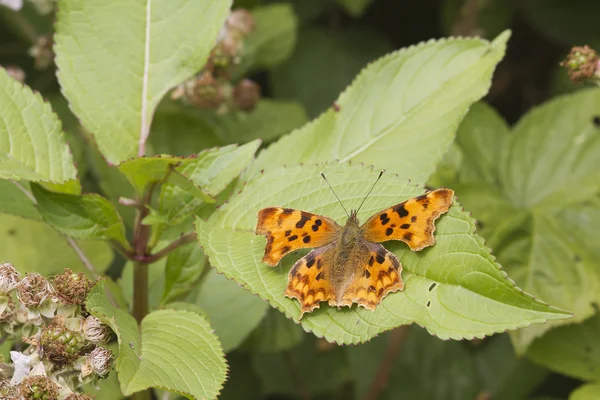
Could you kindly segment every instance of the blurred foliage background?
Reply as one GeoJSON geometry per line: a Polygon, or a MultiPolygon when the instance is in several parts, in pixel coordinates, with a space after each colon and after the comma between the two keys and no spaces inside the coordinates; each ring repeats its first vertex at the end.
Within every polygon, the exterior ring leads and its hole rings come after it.
{"type": "MultiPolygon", "coordinates": [[[[235,98],[233,107],[217,96],[212,103],[191,101],[191,107],[184,107],[169,98],[159,106],[151,131],[152,152],[185,155],[213,146],[249,141],[259,137],[267,143],[300,126],[327,109],[364,66],[388,52],[434,38],[449,36],[481,36],[490,40],[506,28],[513,31],[506,56],[496,70],[486,102],[493,106],[510,125],[516,122],[534,106],[563,93],[584,89],[585,84],[574,85],[559,64],[573,45],[587,45],[600,50],[600,3],[596,0],[436,0],[409,1],[372,0],[236,0],[235,7],[250,10],[255,28],[243,38],[243,50],[236,54],[235,67],[205,84],[224,96],[243,82],[250,89],[248,97],[235,98]]],[[[578,374],[554,372],[523,357],[516,357],[506,333],[482,340],[445,342],[431,336],[419,327],[402,327],[361,346],[339,347],[310,335],[278,313],[261,302],[247,305],[249,323],[240,322],[246,337],[222,338],[230,366],[230,376],[221,399],[480,399],[565,399],[583,383],[578,374]]],[[[0,63],[51,102],[64,124],[86,191],[100,191],[115,196],[127,194],[127,184],[110,174],[99,154],[87,143],[59,90],[51,48],[54,13],[52,0],[25,1],[23,9],[17,12],[0,6],[0,63]]],[[[13,254],[13,263],[49,273],[67,266],[77,270],[77,258],[67,248],[59,260],[36,257],[47,248],[55,248],[60,241],[50,228],[39,226],[35,220],[22,221],[13,216],[0,215],[0,254],[13,254]]],[[[220,275],[196,273],[192,280],[203,279],[196,301],[201,307],[216,299],[231,305],[240,299],[225,296],[231,288],[220,275]],[[219,292],[219,296],[211,296],[211,290],[219,292]]],[[[123,261],[102,244],[88,244],[96,256],[96,265],[105,265],[112,277],[130,280],[123,261]]],[[[597,377],[600,351],[598,336],[588,344],[589,374],[597,377]]],[[[208,315],[216,328],[243,315],[229,315],[208,315]]],[[[246,305],[243,299],[235,310],[243,310],[246,305]]],[[[105,393],[98,392],[99,398],[115,398],[105,393]]],[[[580,327],[598,333],[598,328],[580,327]]]]}

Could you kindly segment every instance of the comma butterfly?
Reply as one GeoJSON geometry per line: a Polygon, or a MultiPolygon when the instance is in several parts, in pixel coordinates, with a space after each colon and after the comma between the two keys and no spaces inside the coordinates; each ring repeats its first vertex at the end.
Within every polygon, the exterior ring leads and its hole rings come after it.
{"type": "Polygon", "coordinates": [[[350,306],[355,303],[373,311],[387,294],[403,289],[404,285],[401,277],[402,265],[394,254],[385,249],[380,243],[390,240],[402,240],[415,252],[434,244],[435,221],[442,214],[447,212],[452,203],[454,193],[452,189],[441,188],[395,205],[375,214],[360,227],[357,215],[358,211],[375,185],[374,184],[357,210],[352,209],[343,228],[330,218],[290,208],[270,207],[259,210],[256,234],[265,234],[267,241],[263,262],[275,267],[285,255],[300,248],[316,248],[296,262],[289,273],[285,296],[297,299],[301,305],[301,315],[320,307],[320,301],[327,301],[330,306],[350,306]]]}

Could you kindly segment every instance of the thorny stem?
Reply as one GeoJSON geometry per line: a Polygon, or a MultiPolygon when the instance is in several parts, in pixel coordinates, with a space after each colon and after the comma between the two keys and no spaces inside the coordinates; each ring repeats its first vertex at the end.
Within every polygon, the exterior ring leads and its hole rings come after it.
{"type": "Polygon", "coordinates": [[[374,400],[378,399],[382,391],[387,387],[393,365],[408,334],[409,330],[409,326],[402,326],[392,331],[386,351],[385,357],[381,363],[378,372],[373,380],[367,393],[364,398],[364,400],[374,400]]]}

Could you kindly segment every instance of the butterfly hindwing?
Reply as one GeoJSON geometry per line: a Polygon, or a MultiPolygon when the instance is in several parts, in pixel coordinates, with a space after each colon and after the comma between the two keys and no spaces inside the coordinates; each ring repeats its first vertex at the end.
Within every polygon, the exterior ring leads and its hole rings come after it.
{"type": "Polygon", "coordinates": [[[287,253],[302,248],[311,248],[323,246],[333,241],[340,227],[336,222],[329,218],[298,210],[278,207],[272,207],[259,210],[256,234],[264,234],[267,239],[267,243],[262,261],[274,267],[287,253]]]}
{"type": "Polygon", "coordinates": [[[387,294],[403,289],[404,285],[401,277],[402,265],[394,254],[385,249],[381,244],[363,241],[366,250],[357,267],[357,271],[353,280],[347,288],[341,300],[338,305],[350,305],[353,303],[357,303],[367,309],[374,310],[376,307],[387,294]]]}
{"type": "Polygon", "coordinates": [[[434,244],[435,240],[433,234],[435,230],[435,220],[442,214],[447,212],[452,202],[454,193],[451,189],[441,188],[401,203],[377,213],[361,226],[361,232],[364,239],[373,242],[382,242],[390,240],[401,240],[408,244],[412,250],[417,251],[434,244]]]}
{"type": "Polygon", "coordinates": [[[334,296],[329,275],[330,271],[331,261],[335,253],[334,245],[330,244],[314,250],[296,262],[288,274],[288,284],[284,294],[287,297],[296,299],[300,302],[301,308],[301,315],[314,309],[319,307],[319,302],[333,300],[334,296]]]}

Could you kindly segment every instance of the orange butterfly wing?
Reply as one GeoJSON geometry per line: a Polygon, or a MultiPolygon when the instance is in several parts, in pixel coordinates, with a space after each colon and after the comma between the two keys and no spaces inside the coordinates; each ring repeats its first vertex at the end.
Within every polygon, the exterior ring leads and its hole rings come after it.
{"type": "Polygon", "coordinates": [[[352,303],[356,303],[370,310],[375,310],[376,307],[387,294],[403,289],[404,285],[403,281],[401,277],[402,265],[394,254],[385,249],[382,245],[375,243],[371,243],[365,242],[367,249],[363,258],[361,256],[361,264],[353,280],[346,289],[341,300],[337,305],[340,306],[351,306],[352,303]]]}
{"type": "Polygon", "coordinates": [[[373,242],[382,242],[390,240],[400,240],[408,244],[412,250],[417,251],[434,244],[435,240],[433,233],[435,229],[435,220],[442,214],[447,212],[452,203],[454,193],[451,189],[441,188],[401,203],[377,213],[361,226],[361,232],[364,239],[373,242]]]}
{"type": "Polygon", "coordinates": [[[323,246],[333,241],[341,227],[332,219],[303,211],[277,207],[271,207],[259,210],[256,234],[266,235],[267,243],[262,261],[272,266],[276,266],[283,256],[295,250],[302,248],[311,248],[323,246]]]}
{"type": "Polygon", "coordinates": [[[301,303],[301,317],[305,313],[319,307],[321,301],[335,301],[335,297],[330,279],[330,269],[333,258],[335,255],[335,244],[332,243],[314,250],[296,262],[288,274],[288,284],[284,294],[287,298],[296,299],[301,303]]]}

